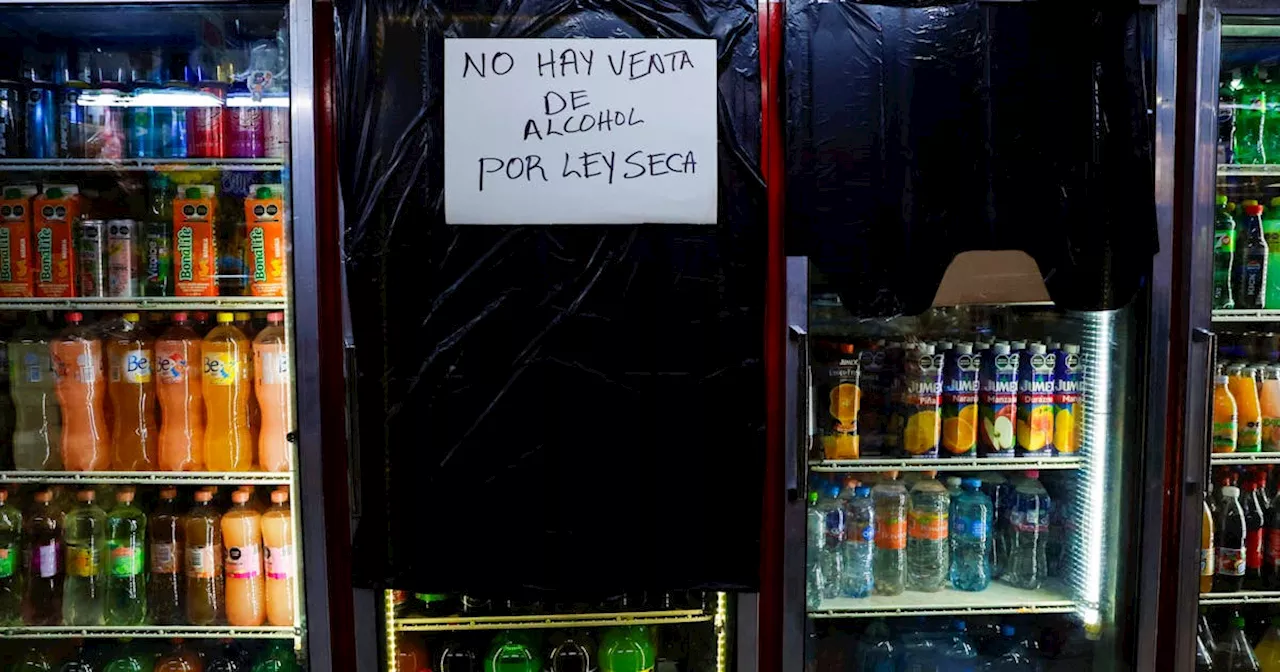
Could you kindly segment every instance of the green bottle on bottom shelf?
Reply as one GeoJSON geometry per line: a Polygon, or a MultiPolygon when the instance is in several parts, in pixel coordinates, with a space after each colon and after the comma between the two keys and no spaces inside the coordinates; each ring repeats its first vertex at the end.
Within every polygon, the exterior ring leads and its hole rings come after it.
{"type": "Polygon", "coordinates": [[[504,631],[495,637],[489,652],[484,661],[485,672],[541,672],[541,656],[537,650],[538,638],[528,631],[504,631]]]}
{"type": "Polygon", "coordinates": [[[627,626],[609,629],[603,636],[599,651],[600,672],[652,672],[656,659],[656,650],[646,626],[627,626]]]}
{"type": "Polygon", "coordinates": [[[296,655],[290,643],[282,640],[275,640],[270,644],[265,652],[257,659],[250,672],[302,672],[297,662],[296,655]]]}
{"type": "Polygon", "coordinates": [[[120,626],[144,625],[147,615],[146,578],[144,574],[146,543],[146,515],[133,503],[134,493],[130,490],[119,490],[116,494],[116,504],[107,515],[106,524],[107,545],[104,600],[104,617],[107,625],[120,626]]]}
{"type": "Polygon", "coordinates": [[[34,648],[29,648],[22,657],[15,662],[8,672],[52,672],[52,665],[41,650],[34,648]]]}
{"type": "Polygon", "coordinates": [[[103,668],[102,672],[152,672],[154,656],[145,656],[137,651],[135,646],[128,642],[122,642],[114,658],[103,668]]]}

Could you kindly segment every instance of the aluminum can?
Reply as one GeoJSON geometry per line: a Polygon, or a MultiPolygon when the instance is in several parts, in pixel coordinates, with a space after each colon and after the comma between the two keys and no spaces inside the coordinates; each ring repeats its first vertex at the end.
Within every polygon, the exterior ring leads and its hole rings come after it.
{"type": "Polygon", "coordinates": [[[107,296],[116,297],[130,297],[138,295],[138,258],[135,243],[135,221],[128,219],[115,219],[107,221],[107,296]]]}
{"type": "Polygon", "coordinates": [[[289,155],[289,108],[285,107],[262,107],[264,144],[264,156],[271,158],[287,159],[289,155]]]}
{"type": "Polygon", "coordinates": [[[30,84],[25,93],[24,115],[26,135],[25,150],[26,158],[39,159],[57,158],[56,121],[55,96],[54,90],[50,85],[39,82],[30,84]]]}
{"type": "Polygon", "coordinates": [[[132,158],[157,158],[159,154],[161,132],[156,120],[155,108],[148,106],[131,106],[127,109],[127,119],[126,130],[128,141],[128,155],[132,158]]]}
{"type": "Polygon", "coordinates": [[[159,140],[158,155],[167,158],[184,158],[188,156],[189,129],[187,119],[186,108],[170,107],[155,107],[153,111],[159,133],[159,140]]]}
{"type": "Polygon", "coordinates": [[[25,107],[24,98],[17,82],[9,81],[0,81],[0,158],[21,158],[23,151],[22,119],[25,107]]]}
{"type": "Polygon", "coordinates": [[[79,104],[82,88],[67,86],[57,90],[57,107],[56,105],[58,154],[59,158],[85,158],[85,108],[79,104]]]}
{"type": "Polygon", "coordinates": [[[208,97],[212,103],[216,101],[217,106],[193,107],[187,109],[188,139],[189,156],[196,158],[223,158],[226,154],[226,92],[225,87],[214,84],[204,84],[199,87],[198,92],[208,97]]]}
{"type": "Polygon", "coordinates": [[[79,224],[76,238],[77,256],[77,267],[79,278],[78,297],[106,297],[105,272],[106,248],[106,221],[98,219],[84,219],[79,224]]]}
{"type": "Polygon", "coordinates": [[[146,296],[168,296],[172,294],[171,279],[172,258],[170,249],[171,241],[171,227],[169,222],[157,220],[146,222],[143,226],[143,266],[141,270],[142,294],[146,296]]]}
{"type": "Polygon", "coordinates": [[[228,96],[228,101],[226,129],[227,137],[227,155],[236,158],[262,158],[265,154],[265,138],[262,108],[246,91],[228,96]]]}

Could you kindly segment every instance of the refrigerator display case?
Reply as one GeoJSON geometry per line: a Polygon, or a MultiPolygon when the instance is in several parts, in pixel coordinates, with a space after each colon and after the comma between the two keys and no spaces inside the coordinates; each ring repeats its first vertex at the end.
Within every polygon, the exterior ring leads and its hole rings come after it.
{"type": "Polygon", "coordinates": [[[787,423],[783,669],[1062,669],[1156,669],[1159,577],[1142,559],[1159,555],[1170,307],[1176,7],[1169,1],[1100,10],[1033,3],[975,3],[921,8],[857,3],[788,2],[785,67],[787,168],[787,423]]]}
{"type": "Polygon", "coordinates": [[[0,284],[0,351],[4,357],[0,402],[0,655],[7,669],[110,669],[198,669],[221,660],[222,669],[330,670],[324,519],[319,484],[318,392],[317,317],[310,3],[22,3],[0,3],[0,284]]]}

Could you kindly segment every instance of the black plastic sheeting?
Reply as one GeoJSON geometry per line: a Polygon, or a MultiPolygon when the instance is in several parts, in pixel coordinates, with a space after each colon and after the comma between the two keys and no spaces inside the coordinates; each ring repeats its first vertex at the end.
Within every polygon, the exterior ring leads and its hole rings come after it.
{"type": "Polygon", "coordinates": [[[766,247],[765,192],[759,170],[761,109],[756,5],[750,0],[401,2],[375,1],[340,4],[340,174],[345,221],[346,284],[354,336],[360,516],[355,537],[358,583],[429,592],[503,593],[553,590],[600,595],[685,589],[754,589],[758,582],[764,427],[763,330],[766,247]],[[719,223],[715,226],[447,226],[443,218],[443,40],[447,38],[576,37],[717,39],[719,54],[719,223]]]}
{"type": "Polygon", "coordinates": [[[1021,249],[1036,259],[1054,303],[1073,310],[1107,309],[1126,305],[1146,282],[1157,245],[1153,166],[1153,12],[1132,2],[960,3],[934,7],[890,6],[823,0],[790,0],[787,11],[786,41],[788,254],[809,255],[840,292],[845,305],[856,315],[916,314],[929,307],[949,261],[965,250],[1021,249]]]}

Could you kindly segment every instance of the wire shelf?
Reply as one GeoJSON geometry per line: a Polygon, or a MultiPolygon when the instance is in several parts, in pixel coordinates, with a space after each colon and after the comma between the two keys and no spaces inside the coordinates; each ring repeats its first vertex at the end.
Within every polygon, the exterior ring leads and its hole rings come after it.
{"type": "Polygon", "coordinates": [[[1280,591],[1240,591],[1227,593],[1200,593],[1200,605],[1213,605],[1259,603],[1280,603],[1280,591]]]}
{"type": "Polygon", "coordinates": [[[14,627],[0,627],[0,638],[104,638],[108,639],[129,638],[215,638],[296,639],[302,637],[301,628],[289,626],[234,627],[228,626],[18,626],[14,627]]]}
{"type": "Polygon", "coordinates": [[[1215,465],[1280,464],[1280,452],[1238,453],[1218,453],[1210,455],[1210,464],[1215,465]]]}
{"type": "Polygon", "coordinates": [[[395,620],[395,629],[401,631],[428,631],[538,629],[600,627],[639,625],[681,624],[711,622],[713,615],[700,610],[672,610],[670,611],[534,615],[526,616],[407,618],[395,620]]]}
{"type": "Polygon", "coordinates": [[[167,172],[217,170],[228,171],[281,171],[284,167],[284,160],[275,158],[260,159],[242,158],[200,158],[188,159],[170,158],[156,159],[129,158],[125,159],[0,159],[0,171],[85,172],[109,172],[113,171],[146,172],[167,172]]]}
{"type": "Polygon", "coordinates": [[[1217,175],[1220,177],[1239,177],[1262,176],[1280,176],[1280,165],[1274,164],[1220,164],[1217,168],[1217,175]]]}
{"type": "Polygon", "coordinates": [[[111,471],[75,472],[61,471],[0,471],[0,483],[96,484],[153,484],[157,485],[256,484],[276,484],[291,485],[293,481],[293,472],[193,472],[153,471],[133,472],[111,471]]]}
{"type": "Polygon", "coordinates": [[[858,618],[896,616],[932,616],[1052,613],[1071,613],[1079,610],[1079,605],[1054,585],[1033,591],[1020,589],[994,581],[986,590],[975,592],[958,591],[947,588],[934,593],[908,591],[896,596],[874,595],[863,599],[841,598],[822,600],[818,608],[810,610],[808,615],[812,618],[858,618]]]}
{"type": "Polygon", "coordinates": [[[1079,469],[1083,463],[1083,458],[1076,456],[1057,457],[973,458],[937,458],[931,459],[897,458],[887,459],[873,458],[853,460],[813,460],[809,462],[810,470],[816,472],[852,472],[907,471],[977,471],[1000,470],[1058,470],[1079,469]]]}
{"type": "Polygon", "coordinates": [[[107,310],[130,311],[163,310],[197,310],[201,311],[232,310],[286,310],[289,305],[289,298],[278,298],[243,296],[222,297],[80,297],[58,298],[0,298],[0,310],[107,310]]]}
{"type": "Polygon", "coordinates": [[[1280,322],[1280,309],[1218,309],[1211,312],[1213,323],[1247,323],[1280,322]]]}

